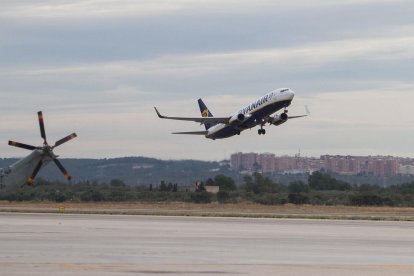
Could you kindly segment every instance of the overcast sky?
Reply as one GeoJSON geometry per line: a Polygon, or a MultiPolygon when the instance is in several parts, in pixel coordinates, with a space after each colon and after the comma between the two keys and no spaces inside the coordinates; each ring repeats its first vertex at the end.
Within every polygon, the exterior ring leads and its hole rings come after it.
{"type": "Polygon", "coordinates": [[[0,0],[0,157],[24,156],[27,151],[6,145],[9,139],[37,145],[41,144],[36,112],[42,109],[50,144],[75,130],[79,137],[54,151],[63,157],[94,158],[130,156],[146,156],[167,159],[182,159],[221,160],[236,152],[270,152],[278,155],[298,153],[299,147],[303,155],[314,156],[329,154],[414,156],[414,2],[410,0],[316,0],[312,1],[298,0],[283,1],[267,0],[244,1],[240,0],[150,0],[146,1],[116,0],[17,0],[0,0]],[[256,130],[246,131],[238,137],[213,141],[200,136],[178,136],[169,134],[174,131],[204,130],[196,123],[161,120],[156,117],[153,105],[167,115],[200,116],[196,100],[201,96],[215,116],[230,115],[264,94],[279,87],[289,87],[297,93],[288,114],[302,114],[306,103],[311,111],[311,117],[290,121],[278,127],[268,126],[266,136],[258,136],[256,130]]]}

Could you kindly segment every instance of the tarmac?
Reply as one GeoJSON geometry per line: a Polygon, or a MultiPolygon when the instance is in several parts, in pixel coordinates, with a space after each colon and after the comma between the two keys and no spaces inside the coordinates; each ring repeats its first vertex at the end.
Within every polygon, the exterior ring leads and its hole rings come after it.
{"type": "Polygon", "coordinates": [[[43,214],[0,213],[0,275],[376,275],[414,275],[414,222],[285,219],[233,218],[219,218],[159,216],[43,214]]]}

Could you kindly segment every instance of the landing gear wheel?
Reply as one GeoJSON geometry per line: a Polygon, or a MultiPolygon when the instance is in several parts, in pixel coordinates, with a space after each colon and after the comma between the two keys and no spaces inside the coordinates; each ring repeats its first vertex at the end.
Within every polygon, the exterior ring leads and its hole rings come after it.
{"type": "Polygon", "coordinates": [[[241,131],[239,130],[237,130],[235,131],[236,135],[240,135],[241,131]]]}
{"type": "Polygon", "coordinates": [[[266,130],[264,129],[262,129],[262,134],[265,135],[266,134],[266,130]]]}
{"type": "Polygon", "coordinates": [[[258,129],[258,135],[261,135],[262,133],[262,129],[258,129]]]}

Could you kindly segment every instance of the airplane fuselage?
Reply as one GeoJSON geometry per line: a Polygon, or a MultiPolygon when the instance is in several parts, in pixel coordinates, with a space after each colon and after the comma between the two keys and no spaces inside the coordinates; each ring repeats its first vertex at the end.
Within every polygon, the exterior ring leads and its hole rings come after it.
{"type": "Polygon", "coordinates": [[[230,137],[241,133],[241,131],[252,128],[258,125],[263,125],[268,122],[270,115],[289,106],[294,98],[294,92],[288,88],[281,88],[270,92],[249,105],[238,111],[233,116],[243,114],[244,120],[238,123],[228,125],[220,123],[211,127],[206,135],[206,138],[213,139],[221,139],[230,137]]]}

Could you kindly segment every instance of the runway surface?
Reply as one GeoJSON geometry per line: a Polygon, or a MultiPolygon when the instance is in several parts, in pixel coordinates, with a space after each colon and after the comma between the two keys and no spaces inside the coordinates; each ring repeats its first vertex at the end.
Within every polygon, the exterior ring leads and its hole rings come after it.
{"type": "Polygon", "coordinates": [[[216,275],[414,275],[414,222],[348,221],[281,219],[261,219],[174,217],[95,215],[29,214],[0,213],[0,275],[216,275]]]}

